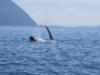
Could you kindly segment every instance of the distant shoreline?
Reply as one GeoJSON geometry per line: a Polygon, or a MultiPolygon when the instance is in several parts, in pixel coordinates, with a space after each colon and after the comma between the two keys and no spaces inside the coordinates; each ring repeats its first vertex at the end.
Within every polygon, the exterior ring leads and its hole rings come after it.
{"type": "MultiPolygon", "coordinates": [[[[19,26],[9,25],[10,26],[6,25],[0,25],[0,30],[2,26],[2,28],[3,28],[7,27],[5,28],[17,28],[15,27],[20,28],[26,27],[24,28],[30,27],[28,28],[33,27],[31,28],[38,27],[45,27],[41,25],[36,25],[38,26],[34,25],[36,26],[32,25],[34,26],[30,25],[19,25],[21,26],[17,25],[19,26]]],[[[73,27],[61,26],[48,26],[47,24],[48,27],[53,28],[61,28],[74,29],[91,29],[100,28],[99,26],[97,27],[89,27],[83,26],[85,27],[81,26],[83,27],[73,27]]]]}

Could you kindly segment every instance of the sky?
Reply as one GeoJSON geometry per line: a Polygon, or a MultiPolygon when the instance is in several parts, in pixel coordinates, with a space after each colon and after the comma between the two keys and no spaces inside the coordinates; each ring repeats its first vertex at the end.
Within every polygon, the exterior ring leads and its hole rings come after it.
{"type": "Polygon", "coordinates": [[[48,25],[65,26],[71,27],[82,26],[90,26],[94,27],[95,26],[99,26],[100,24],[100,0],[13,0],[13,1],[26,11],[39,25],[44,25],[44,24],[48,25]]]}

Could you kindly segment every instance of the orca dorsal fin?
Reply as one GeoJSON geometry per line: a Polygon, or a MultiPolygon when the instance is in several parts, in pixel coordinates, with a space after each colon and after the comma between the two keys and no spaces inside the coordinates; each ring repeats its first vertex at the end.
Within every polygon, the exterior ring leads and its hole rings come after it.
{"type": "Polygon", "coordinates": [[[54,39],[51,33],[49,28],[46,26],[45,26],[47,31],[49,35],[50,40],[53,40],[54,39]]]}

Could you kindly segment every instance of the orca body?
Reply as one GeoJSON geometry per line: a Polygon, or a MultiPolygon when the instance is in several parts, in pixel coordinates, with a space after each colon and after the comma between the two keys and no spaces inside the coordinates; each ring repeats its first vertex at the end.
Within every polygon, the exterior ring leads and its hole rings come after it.
{"type": "Polygon", "coordinates": [[[45,40],[41,38],[37,37],[30,36],[29,39],[31,42],[45,42],[45,40]]]}
{"type": "MultiPolygon", "coordinates": [[[[46,42],[44,39],[32,36],[30,36],[29,39],[31,42],[46,42]]],[[[49,28],[46,26],[45,27],[48,33],[49,37],[48,43],[49,42],[55,42],[55,41],[51,33],[49,28]]]]}

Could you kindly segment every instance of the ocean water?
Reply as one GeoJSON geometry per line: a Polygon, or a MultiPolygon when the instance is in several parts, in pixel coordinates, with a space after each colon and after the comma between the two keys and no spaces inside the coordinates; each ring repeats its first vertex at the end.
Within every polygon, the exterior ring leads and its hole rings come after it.
{"type": "Polygon", "coordinates": [[[58,42],[37,42],[33,43],[29,41],[29,36],[34,35],[34,36],[38,36],[43,38],[46,40],[48,40],[48,35],[45,29],[46,28],[36,27],[0,27],[0,75],[100,75],[100,29],[98,28],[63,28],[57,27],[59,28],[53,27],[50,28],[50,29],[54,37],[57,41],[58,42]]]}

